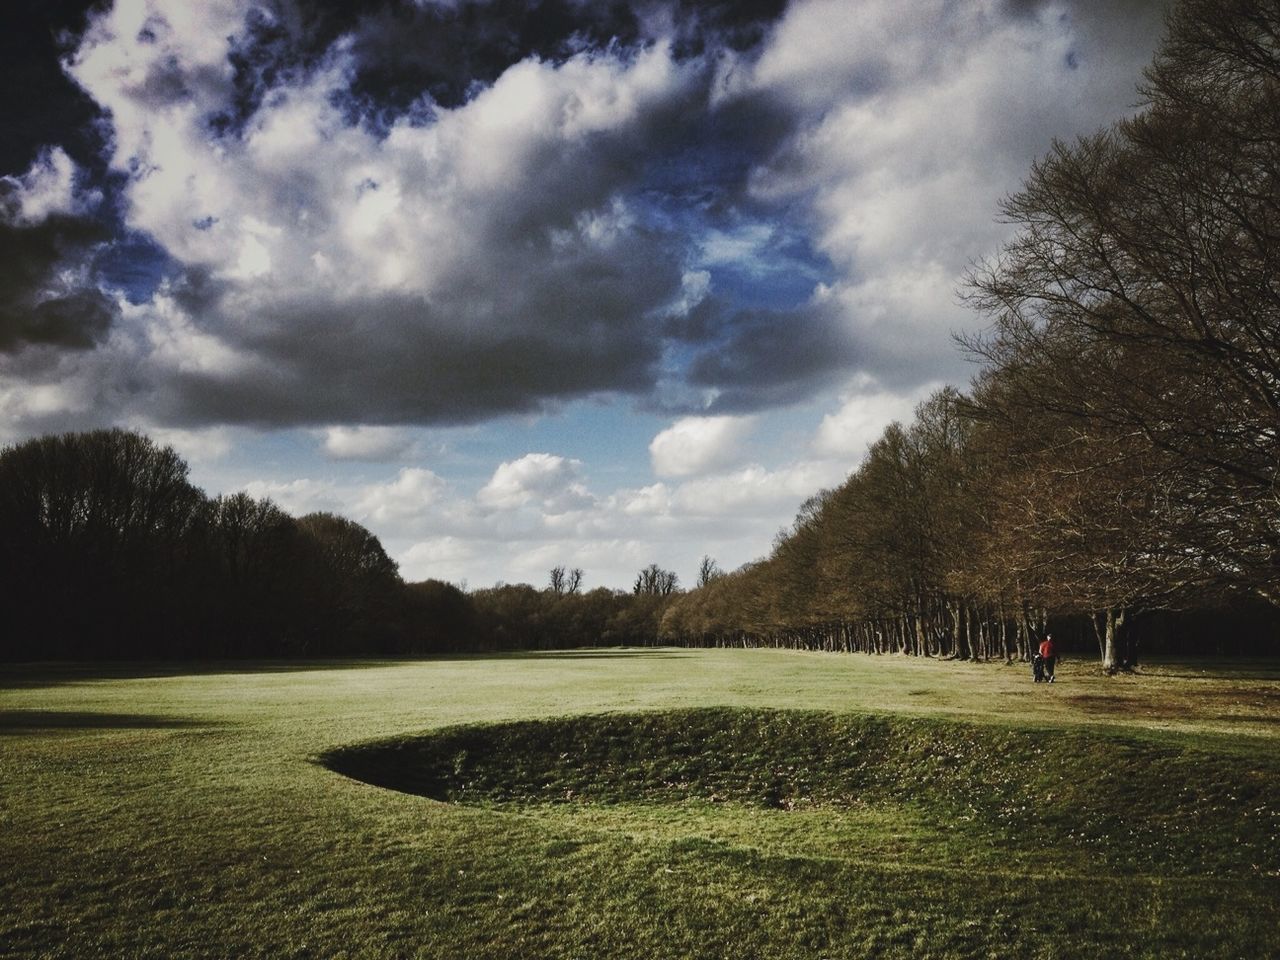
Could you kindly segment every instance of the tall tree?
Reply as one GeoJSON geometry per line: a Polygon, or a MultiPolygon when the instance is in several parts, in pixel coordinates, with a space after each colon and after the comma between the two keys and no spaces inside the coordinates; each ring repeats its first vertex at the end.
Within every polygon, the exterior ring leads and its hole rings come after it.
{"type": "Polygon", "coordinates": [[[650,564],[639,572],[633,585],[633,593],[637,595],[660,596],[667,596],[673,593],[678,585],[678,577],[676,573],[662,568],[655,564],[650,564]]]}
{"type": "Polygon", "coordinates": [[[549,571],[548,588],[555,596],[567,596],[576,594],[580,591],[584,575],[583,569],[576,567],[568,570],[562,565],[557,565],[549,571]]]}
{"type": "Polygon", "coordinates": [[[708,555],[704,555],[700,561],[697,582],[698,587],[704,587],[710,584],[714,580],[722,576],[724,572],[720,567],[716,560],[708,555]]]}
{"type": "Polygon", "coordinates": [[[396,563],[387,554],[376,536],[358,523],[330,513],[320,512],[303,516],[296,523],[312,548],[312,566],[308,579],[315,609],[329,612],[330,618],[315,635],[325,648],[317,652],[340,653],[371,650],[394,652],[404,648],[405,640],[401,632],[401,581],[396,563]]]}
{"type": "Polygon", "coordinates": [[[0,455],[0,581],[14,644],[50,642],[61,651],[78,655],[161,655],[177,653],[182,627],[190,531],[205,498],[187,479],[188,467],[171,448],[158,446],[142,435],[117,429],[41,437],[7,448],[0,455]]]}
{"type": "Polygon", "coordinates": [[[294,520],[268,500],[256,500],[245,493],[220,496],[209,502],[204,525],[203,616],[210,652],[232,656],[286,655],[304,650],[309,634],[323,622],[307,599],[306,573],[311,567],[304,537],[294,520]]]}
{"type": "Polygon", "coordinates": [[[554,595],[561,596],[567,592],[567,574],[564,566],[560,565],[556,565],[549,571],[548,588],[554,595]]]}
{"type": "Polygon", "coordinates": [[[1000,256],[973,273],[970,290],[975,304],[995,320],[990,335],[969,343],[1006,381],[1005,400],[1075,422],[1076,433],[1102,435],[1111,447],[1144,444],[1143,471],[1159,486],[1175,490],[1193,509],[1170,520],[1151,552],[1198,559],[1206,578],[1280,602],[1280,290],[1276,253],[1280,243],[1280,6],[1275,2],[1184,0],[1171,13],[1168,35],[1146,75],[1145,108],[1132,119],[1071,145],[1061,144],[1033,168],[1024,189],[1004,204],[1004,216],[1020,230],[1000,256]]]}

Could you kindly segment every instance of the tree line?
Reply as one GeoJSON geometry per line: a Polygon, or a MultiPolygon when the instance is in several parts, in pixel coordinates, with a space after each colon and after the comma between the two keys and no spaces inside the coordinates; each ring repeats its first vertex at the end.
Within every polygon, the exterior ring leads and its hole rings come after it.
{"type": "MultiPolygon", "coordinates": [[[[582,570],[554,569],[546,591],[523,585],[501,585],[468,593],[440,580],[405,583],[376,536],[356,522],[327,512],[293,518],[271,502],[240,493],[209,498],[189,481],[187,465],[175,451],[137,433],[117,429],[40,437],[0,450],[0,659],[254,657],[306,657],[454,652],[652,642],[669,597],[660,590],[581,592],[582,570]]],[[[674,588],[675,576],[654,566],[640,576],[674,588]]]]}
{"type": "Polygon", "coordinates": [[[912,424],[890,426],[844,485],[811,498],[767,558],[679,599],[664,618],[664,637],[682,642],[765,643],[976,658],[1023,657],[1054,620],[1096,640],[1104,669],[1122,669],[1136,661],[1132,618],[1151,611],[1231,611],[1217,627],[1261,630],[1273,650],[1280,591],[1280,99],[1280,3],[1239,0],[1185,0],[1170,11],[1165,38],[1140,88],[1145,106],[1132,118],[1070,144],[1057,143],[1000,211],[1016,232],[999,254],[970,271],[964,295],[991,323],[984,332],[961,343],[982,366],[968,394],[945,388],[919,407],[912,424]]]}

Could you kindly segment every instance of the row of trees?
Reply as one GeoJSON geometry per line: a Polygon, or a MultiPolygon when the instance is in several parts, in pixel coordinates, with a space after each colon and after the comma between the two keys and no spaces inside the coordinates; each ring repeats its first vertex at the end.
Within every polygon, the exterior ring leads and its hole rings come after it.
{"type": "Polygon", "coordinates": [[[248,655],[332,654],[405,648],[412,613],[395,565],[372,534],[351,521],[324,512],[294,519],[270,503],[239,494],[209,499],[189,482],[187,466],[175,452],[135,433],[113,430],[37,438],[0,453],[0,594],[5,612],[3,653],[6,657],[248,655]]]}
{"type": "MultiPolygon", "coordinates": [[[[652,564],[638,573],[632,592],[581,589],[582,571],[552,568],[546,589],[506,584],[467,593],[439,580],[405,584],[375,536],[353,521],[322,512],[292,519],[270,503],[239,494],[209,499],[189,483],[186,466],[173,450],[121,430],[38,438],[0,452],[0,599],[7,614],[0,640],[0,658],[302,656],[538,649],[668,642],[779,645],[978,658],[1025,656],[1050,615],[1058,617],[1071,605],[1050,606],[1050,594],[1074,583],[1010,566],[992,518],[1001,511],[1009,462],[989,453],[1001,429],[964,415],[972,401],[946,390],[924,405],[911,427],[892,426],[846,485],[810,499],[769,559],[726,575],[706,556],[693,593],[678,593],[675,574],[652,564]]],[[[1124,620],[1123,609],[1088,619],[1102,637],[1124,620]]]]}
{"type": "Polygon", "coordinates": [[[663,590],[629,593],[599,589],[581,593],[582,571],[554,568],[546,591],[518,584],[467,593],[437,579],[406,584],[375,535],[357,523],[325,512],[293,518],[271,503],[242,493],[210,499],[188,481],[188,468],[176,452],[136,433],[112,430],[40,437],[0,451],[0,603],[6,615],[0,633],[0,659],[163,657],[317,656],[444,652],[652,642],[675,577],[655,566],[641,573],[663,590]]]}
{"type": "Polygon", "coordinates": [[[1136,664],[1138,639],[1156,640],[1164,650],[1263,650],[1273,643],[1280,621],[1274,607],[1240,589],[1186,570],[1179,579],[1153,557],[1131,550],[1132,532],[1109,526],[1092,497],[1112,495],[1106,487],[1090,485],[1087,478],[1010,458],[1004,424],[976,417],[973,400],[948,387],[920,405],[910,426],[893,424],[871,448],[862,466],[837,488],[809,498],[789,529],[780,533],[768,558],[711,578],[704,586],[677,597],[664,615],[660,636],[667,643],[727,646],[771,646],[845,652],[894,653],[962,659],[1027,659],[1049,629],[1075,649],[1097,646],[1104,667],[1113,670],[1136,664]],[[1194,621],[1199,637],[1184,639],[1181,627],[1194,621]]]}
{"type": "Polygon", "coordinates": [[[890,427],[847,483],[810,500],[768,558],[683,598],[669,610],[663,629],[668,638],[709,642],[770,642],[968,657],[1023,656],[1052,616],[1089,625],[1109,671],[1134,661],[1122,630],[1135,611],[1280,604],[1280,57],[1280,3],[1185,0],[1170,15],[1168,36],[1146,74],[1145,107],[1136,117],[1073,144],[1057,144],[1002,210],[1018,231],[999,256],[972,271],[966,292],[992,325],[965,345],[984,364],[969,396],[945,389],[920,407],[912,425],[890,427]]]}

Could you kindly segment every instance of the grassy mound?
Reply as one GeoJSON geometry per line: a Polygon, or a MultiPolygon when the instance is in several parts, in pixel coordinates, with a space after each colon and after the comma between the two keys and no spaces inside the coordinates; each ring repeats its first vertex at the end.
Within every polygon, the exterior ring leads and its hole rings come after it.
{"type": "Polygon", "coordinates": [[[321,759],[331,769],[364,782],[448,802],[486,805],[537,804],[728,804],[792,811],[907,804],[929,821],[963,828],[974,843],[1001,845],[1016,859],[1019,850],[1054,845],[1126,869],[1190,875],[1224,872],[1238,876],[1280,877],[1280,772],[1275,763],[1087,732],[1019,730],[919,718],[853,716],[814,712],[717,708],[594,716],[462,727],[333,750],[321,759]]]}

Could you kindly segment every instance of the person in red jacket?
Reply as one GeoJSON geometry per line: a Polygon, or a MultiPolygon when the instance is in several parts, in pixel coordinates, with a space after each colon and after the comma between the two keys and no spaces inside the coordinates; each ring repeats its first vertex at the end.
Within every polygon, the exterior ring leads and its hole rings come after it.
{"type": "Polygon", "coordinates": [[[1054,682],[1054,673],[1057,655],[1056,645],[1051,634],[1047,634],[1039,647],[1039,653],[1042,659],[1044,674],[1047,682],[1054,682]]]}

